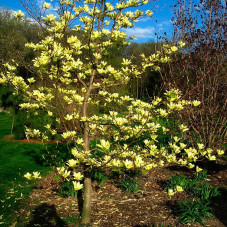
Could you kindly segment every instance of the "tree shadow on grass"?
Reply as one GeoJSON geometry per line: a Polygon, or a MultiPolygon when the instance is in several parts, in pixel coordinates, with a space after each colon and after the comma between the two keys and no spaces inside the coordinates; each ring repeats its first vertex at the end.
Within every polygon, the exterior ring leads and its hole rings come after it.
{"type": "Polygon", "coordinates": [[[44,203],[35,208],[35,209],[32,214],[33,215],[33,219],[25,226],[28,227],[38,226],[46,227],[66,227],[68,226],[58,215],[56,211],[56,209],[54,205],[49,205],[45,203],[44,203]]]}
{"type": "Polygon", "coordinates": [[[25,154],[33,158],[38,165],[43,166],[54,166],[58,163],[64,162],[72,158],[72,153],[71,155],[70,149],[74,146],[71,144],[60,143],[58,144],[38,144],[32,143],[30,144],[24,144],[24,148],[25,154]]]}
{"type": "Polygon", "coordinates": [[[26,154],[33,158],[38,165],[45,166],[53,166],[60,165],[60,163],[65,162],[68,160],[73,158],[71,151],[73,144],[60,143],[58,144],[32,144],[32,148],[30,143],[29,145],[28,143],[27,149],[25,154],[26,154]]]}

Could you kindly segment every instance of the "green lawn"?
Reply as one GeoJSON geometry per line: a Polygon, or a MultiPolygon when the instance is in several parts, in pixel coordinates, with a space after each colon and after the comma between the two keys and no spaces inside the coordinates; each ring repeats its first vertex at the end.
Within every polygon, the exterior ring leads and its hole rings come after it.
{"type": "Polygon", "coordinates": [[[49,167],[44,167],[45,163],[42,158],[42,155],[46,148],[41,144],[29,144],[17,142],[7,142],[1,139],[6,135],[10,134],[10,130],[12,119],[12,114],[0,113],[0,226],[11,226],[15,212],[17,212],[18,208],[25,200],[28,196],[32,189],[27,183],[27,182],[23,175],[28,172],[37,171],[41,172],[41,175],[46,175],[51,168],[49,167]]]}
{"type": "Polygon", "coordinates": [[[12,118],[13,117],[12,113],[6,114],[8,113],[2,112],[0,112],[0,139],[1,139],[5,136],[10,134],[11,130],[12,118]]]}

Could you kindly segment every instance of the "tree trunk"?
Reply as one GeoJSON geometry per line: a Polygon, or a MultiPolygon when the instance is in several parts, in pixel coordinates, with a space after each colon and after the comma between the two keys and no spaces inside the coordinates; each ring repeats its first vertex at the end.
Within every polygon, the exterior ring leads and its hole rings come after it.
{"type": "Polygon", "coordinates": [[[13,111],[13,116],[11,128],[11,136],[13,133],[14,124],[15,118],[15,113],[13,111]]]}
{"type": "Polygon", "coordinates": [[[92,195],[92,186],[91,177],[89,176],[85,176],[84,183],[84,197],[82,213],[81,224],[89,224],[90,222],[91,205],[92,195]]]}
{"type": "MultiPolygon", "coordinates": [[[[82,211],[81,224],[89,224],[91,220],[90,216],[91,212],[92,189],[91,172],[91,171],[85,166],[84,165],[85,169],[84,176],[85,174],[84,183],[84,187],[83,206],[82,211]]],[[[87,117],[88,115],[87,110],[88,112],[88,102],[92,89],[92,84],[96,73],[96,69],[93,69],[92,75],[90,79],[90,84],[87,90],[86,96],[85,96],[82,108],[82,115],[83,117],[87,117]]],[[[83,149],[85,152],[89,151],[90,147],[89,129],[89,125],[88,122],[84,122],[84,129],[83,136],[84,144],[83,149]]]]}

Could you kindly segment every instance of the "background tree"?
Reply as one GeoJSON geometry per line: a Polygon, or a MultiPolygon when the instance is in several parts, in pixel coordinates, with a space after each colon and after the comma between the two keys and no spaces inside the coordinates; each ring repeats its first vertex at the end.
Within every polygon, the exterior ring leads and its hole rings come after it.
{"type": "MultiPolygon", "coordinates": [[[[13,12],[9,10],[1,8],[0,13],[0,35],[1,33],[0,40],[0,58],[1,64],[7,62],[12,59],[16,60],[18,64],[22,67],[22,62],[24,67],[30,63],[34,56],[34,53],[26,48],[25,47],[25,43],[33,41],[36,42],[40,40],[39,32],[41,31],[40,26],[36,23],[27,18],[24,18],[18,21],[13,15],[13,12]]],[[[29,73],[25,71],[27,70],[21,68],[21,75],[25,76],[29,73]]]]}
{"type": "Polygon", "coordinates": [[[185,99],[197,99],[201,101],[200,109],[191,109],[187,112],[181,113],[180,117],[189,124],[191,130],[190,137],[191,143],[195,145],[198,141],[206,144],[207,146],[216,147],[226,143],[227,121],[226,115],[227,109],[227,100],[226,53],[227,48],[226,37],[225,10],[220,0],[203,0],[196,4],[195,1],[186,1],[178,0],[174,6],[174,15],[172,20],[174,28],[174,35],[171,42],[177,42],[181,41],[186,42],[187,48],[182,52],[175,55],[169,64],[162,68],[161,76],[166,88],[173,86],[176,87],[182,91],[185,99]]]}
{"type": "MultiPolygon", "coordinates": [[[[135,97],[144,100],[150,100],[148,99],[154,96],[159,95],[160,95],[161,84],[161,80],[158,72],[154,71],[146,70],[141,78],[137,78],[129,82],[128,87],[129,92],[135,97]]],[[[150,41],[151,42],[141,43],[136,43],[134,42],[123,50],[122,53],[123,56],[132,60],[134,64],[141,64],[141,60],[140,56],[141,54],[145,54],[146,56],[150,56],[155,53],[159,50],[161,50],[161,42],[160,44],[150,41]]]]}
{"type": "MultiPolygon", "coordinates": [[[[13,11],[2,8],[0,10],[0,69],[4,71],[3,64],[7,62],[11,59],[14,59],[18,64],[17,73],[26,79],[31,76],[32,70],[32,60],[35,56],[33,52],[25,47],[25,43],[33,41],[34,42],[38,42],[40,39],[39,32],[41,27],[36,23],[32,23],[28,18],[24,18],[18,21],[13,15],[13,11]]],[[[25,134],[21,131],[24,130],[23,123],[18,124],[22,117],[17,116],[19,108],[19,104],[21,103],[22,99],[18,97],[13,96],[13,89],[10,87],[0,86],[0,104],[3,108],[12,107],[13,113],[13,118],[12,123],[11,134],[13,133],[14,125],[14,120],[16,116],[16,126],[19,125],[14,132],[17,138],[21,137],[25,134]],[[18,137],[18,133],[20,136],[18,137]]],[[[24,112],[22,119],[26,118],[24,112]]]]}

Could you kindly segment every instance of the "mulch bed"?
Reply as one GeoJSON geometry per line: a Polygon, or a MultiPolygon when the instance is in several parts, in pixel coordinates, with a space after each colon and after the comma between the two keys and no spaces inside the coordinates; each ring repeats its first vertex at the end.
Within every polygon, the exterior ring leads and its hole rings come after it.
{"type": "MultiPolygon", "coordinates": [[[[101,185],[94,183],[92,205],[92,212],[91,217],[92,221],[91,226],[109,227],[113,226],[120,227],[128,227],[169,226],[203,226],[197,223],[182,224],[178,222],[178,217],[174,214],[173,209],[176,203],[189,197],[186,192],[176,193],[171,199],[163,189],[163,183],[172,175],[177,173],[190,174],[179,168],[174,169],[166,168],[162,168],[153,170],[146,174],[141,176],[140,179],[142,185],[141,190],[136,193],[127,194],[118,188],[111,180],[101,185]]],[[[42,179],[38,187],[34,189],[26,203],[21,208],[19,212],[19,216],[24,218],[25,226],[79,226],[79,221],[75,221],[80,215],[81,201],[76,198],[64,198],[60,196],[58,191],[59,183],[53,180],[54,173],[42,179]]],[[[214,217],[205,221],[205,226],[218,227],[223,227],[227,225],[227,219],[226,215],[227,211],[226,202],[227,196],[226,192],[227,172],[223,166],[219,168],[215,167],[215,171],[211,169],[208,173],[210,183],[214,186],[219,186],[222,195],[215,199],[214,206],[214,217]]]]}

